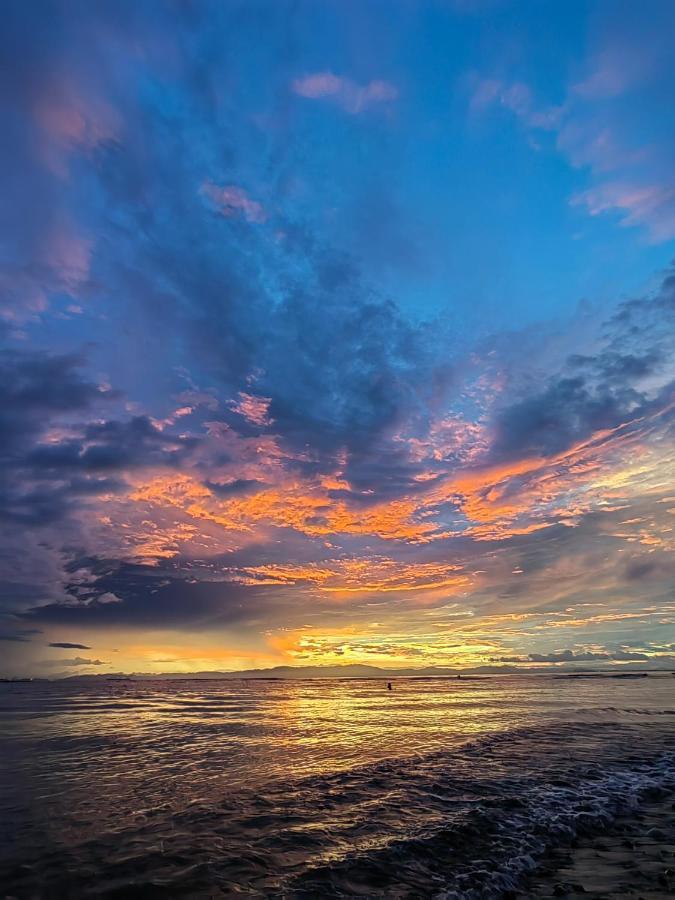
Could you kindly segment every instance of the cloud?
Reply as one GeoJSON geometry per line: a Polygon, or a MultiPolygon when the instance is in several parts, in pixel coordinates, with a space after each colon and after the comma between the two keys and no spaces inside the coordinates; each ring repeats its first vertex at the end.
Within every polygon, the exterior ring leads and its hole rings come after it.
{"type": "Polygon", "coordinates": [[[246,191],[240,187],[232,185],[219,187],[211,183],[206,183],[202,188],[202,193],[209,198],[218,209],[221,214],[228,217],[238,215],[243,216],[248,222],[260,224],[266,222],[268,215],[261,203],[250,198],[246,191]]]}
{"type": "Polygon", "coordinates": [[[574,167],[582,170],[588,187],[575,191],[569,202],[592,216],[612,215],[622,227],[633,227],[647,232],[650,242],[663,243],[675,237],[675,182],[671,171],[675,144],[672,128],[667,125],[674,100],[672,38],[675,16],[672,4],[653,4],[647,17],[628,4],[610,15],[598,14],[595,32],[588,43],[587,54],[578,71],[566,85],[553,85],[558,95],[554,104],[542,102],[531,84],[520,79],[517,72],[494,76],[471,73],[467,79],[470,113],[474,116],[504,110],[514,116],[531,132],[553,131],[556,138],[556,149],[574,167]]]}
{"type": "Polygon", "coordinates": [[[509,82],[494,78],[482,78],[474,74],[469,79],[469,106],[472,114],[484,114],[496,106],[505,109],[519,119],[529,128],[547,130],[555,130],[558,126],[563,111],[559,106],[541,107],[536,103],[531,88],[522,81],[509,82]]]}
{"type": "Polygon", "coordinates": [[[650,184],[607,182],[596,187],[574,195],[571,199],[572,206],[585,206],[591,216],[595,216],[611,211],[619,214],[621,225],[625,227],[642,226],[648,230],[651,239],[655,242],[667,241],[675,237],[675,183],[650,184]]]}
{"type": "MultiPolygon", "coordinates": [[[[657,124],[665,112],[654,106],[654,97],[659,97],[660,91],[645,91],[633,99],[619,100],[593,95],[584,95],[584,104],[572,104],[570,116],[560,133],[558,143],[560,150],[567,155],[573,165],[587,169],[591,183],[589,188],[575,192],[570,199],[571,205],[586,210],[592,217],[613,216],[621,227],[639,229],[646,232],[651,243],[663,243],[675,237],[675,188],[670,165],[675,143],[657,127],[644,128],[646,108],[652,108],[652,121],[657,124]]],[[[668,80],[671,73],[662,72],[660,78],[668,80]]],[[[672,104],[672,97],[662,100],[672,104]]]]}
{"type": "Polygon", "coordinates": [[[172,467],[182,463],[195,448],[197,442],[190,437],[173,435],[155,426],[147,416],[134,416],[126,420],[94,418],[95,412],[118,396],[112,391],[86,380],[83,376],[84,358],[72,355],[61,356],[6,350],[0,352],[0,438],[6,450],[0,460],[0,520],[27,524],[49,524],[67,515],[77,504],[78,499],[119,491],[124,483],[119,477],[139,466],[172,467]]]}
{"type": "Polygon", "coordinates": [[[99,659],[92,659],[81,657],[74,657],[74,658],[51,660],[44,660],[37,663],[44,667],[52,667],[57,668],[62,666],[71,667],[108,665],[109,661],[103,661],[99,659]]]}
{"type": "Polygon", "coordinates": [[[246,392],[239,392],[237,399],[230,401],[229,405],[232,410],[245,418],[249,423],[263,427],[268,426],[272,424],[269,417],[270,398],[256,396],[246,392]]]}
{"type": "Polygon", "coordinates": [[[620,649],[613,651],[577,651],[570,649],[564,649],[545,654],[539,653],[530,653],[525,656],[509,656],[491,657],[489,662],[514,663],[557,663],[580,662],[613,661],[645,661],[652,658],[648,654],[620,649]]]}
{"type": "Polygon", "coordinates": [[[195,445],[196,441],[183,437],[173,436],[155,426],[147,416],[136,416],[126,421],[111,420],[84,425],[81,435],[74,440],[39,444],[26,457],[27,464],[48,471],[61,471],[104,472],[130,469],[136,466],[174,466],[180,463],[195,445]]]}
{"type": "Polygon", "coordinates": [[[48,646],[56,648],[71,649],[91,649],[91,647],[89,646],[77,643],[61,642],[51,642],[48,646]]]}
{"type": "Polygon", "coordinates": [[[675,293],[672,276],[668,273],[656,294],[637,303],[627,302],[621,305],[611,321],[607,323],[604,343],[593,356],[570,354],[561,373],[550,377],[547,385],[540,392],[532,392],[498,411],[493,425],[494,433],[489,455],[495,459],[513,458],[524,455],[551,456],[566,450],[596,433],[613,430],[620,426],[643,422],[645,415],[654,414],[660,409],[667,413],[671,402],[673,372],[669,368],[668,361],[674,349],[673,328],[675,321],[675,293]]]}
{"type": "Polygon", "coordinates": [[[42,431],[47,416],[84,410],[89,407],[95,399],[100,399],[102,392],[98,387],[84,379],[81,374],[83,359],[75,355],[51,355],[5,349],[0,352],[0,435],[5,446],[13,447],[27,438],[31,438],[42,431]]]}
{"type": "MultiPolygon", "coordinates": [[[[358,193],[359,162],[325,179],[342,145],[323,129],[346,123],[309,113],[314,103],[331,104],[348,116],[391,110],[399,92],[393,83],[312,71],[288,85],[305,63],[291,52],[281,67],[273,44],[274,78],[266,78],[262,45],[256,91],[238,68],[242,41],[257,40],[257,16],[239,18],[233,30],[226,5],[188,15],[144,5],[83,8],[74,17],[60,4],[48,4],[38,21],[13,3],[1,38],[12,90],[3,95],[5,137],[0,156],[7,191],[0,217],[0,279],[7,306],[6,336],[16,348],[0,357],[0,592],[5,608],[60,634],[122,629],[233,632],[244,642],[267,640],[266,631],[314,624],[357,629],[350,636],[316,642],[337,654],[424,655],[423,639],[404,645],[355,633],[382,618],[387,629],[423,633],[428,646],[449,654],[445,635],[472,619],[484,643],[501,629],[548,653],[546,635],[668,628],[666,607],[672,572],[672,502],[656,505],[670,476],[672,436],[673,285],[626,304],[598,331],[586,316],[547,340],[542,326],[472,344],[460,321],[455,331],[409,317],[388,293],[382,273],[402,263],[427,277],[416,226],[378,129],[359,129],[364,148],[381,165],[381,186],[358,193]],[[351,196],[356,210],[348,210],[349,234],[331,226],[351,196]],[[81,355],[42,352],[48,347],[85,347],[81,355]],[[564,611],[584,602],[607,604],[607,609],[564,611]]],[[[667,184],[657,164],[646,163],[640,129],[627,145],[604,102],[624,102],[643,74],[619,85],[607,59],[574,75],[569,98],[548,97],[519,73],[473,81],[474,113],[502,113],[526,130],[553,131],[561,153],[589,176],[587,187],[667,184]]],[[[28,633],[8,629],[16,649],[28,654],[28,633]]],[[[644,207],[640,220],[649,228],[658,210],[644,207]]]]}
{"type": "Polygon", "coordinates": [[[56,154],[59,150],[66,156],[72,148],[91,152],[100,145],[113,140],[119,136],[121,125],[118,115],[114,109],[94,92],[87,96],[87,85],[74,83],[66,76],[57,76],[44,84],[33,100],[32,113],[38,126],[52,146],[43,147],[43,152],[49,165],[53,166],[57,174],[64,174],[65,158],[56,154]]]}
{"type": "Polygon", "coordinates": [[[610,658],[609,654],[602,652],[563,650],[547,654],[529,653],[527,659],[532,662],[545,663],[551,663],[581,661],[587,661],[606,660],[610,658]]]}
{"type": "Polygon", "coordinates": [[[290,563],[282,564],[253,565],[232,571],[245,582],[266,584],[293,585],[310,584],[318,586],[321,591],[336,594],[398,593],[402,594],[412,591],[426,591],[443,589],[446,597],[470,585],[470,579],[460,566],[446,563],[428,562],[405,563],[384,557],[371,557],[366,564],[361,558],[335,560],[299,565],[290,563]]]}
{"type": "MultiPolygon", "coordinates": [[[[109,485],[73,478],[70,483],[62,478],[52,479],[47,472],[42,472],[39,458],[31,461],[31,455],[38,452],[35,445],[51,424],[66,416],[84,416],[96,401],[105,402],[107,392],[84,379],[81,374],[82,359],[71,355],[53,356],[28,352],[0,350],[0,439],[6,451],[0,460],[0,520],[24,522],[52,521],[70,508],[73,496],[108,489],[109,485]]],[[[57,457],[59,448],[64,451],[65,443],[54,443],[44,449],[57,457]]]]}
{"type": "Polygon", "coordinates": [[[107,559],[74,560],[69,566],[72,576],[85,567],[89,575],[84,583],[72,577],[67,601],[37,606],[19,615],[24,621],[43,625],[84,626],[94,628],[153,628],[160,621],[165,628],[203,629],[230,626],[257,620],[268,604],[280,604],[279,597],[266,600],[257,588],[248,588],[225,577],[214,579],[213,574],[203,573],[203,580],[198,580],[187,570],[167,563],[164,567],[139,565],[107,559]],[[112,594],[116,601],[109,602],[112,594]]]}
{"type": "Polygon", "coordinates": [[[30,642],[33,635],[41,633],[40,629],[22,629],[10,632],[0,632],[0,641],[14,643],[25,643],[30,642]]]}
{"type": "Polygon", "coordinates": [[[622,650],[616,650],[611,653],[611,659],[619,661],[643,661],[652,658],[647,654],[634,651],[622,650]]]}
{"type": "MultiPolygon", "coordinates": [[[[599,478],[611,479],[630,448],[637,453],[644,436],[667,428],[673,280],[669,274],[656,294],[620,305],[588,352],[570,354],[541,390],[535,377],[515,381],[484,409],[475,456],[456,445],[477,440],[471,428],[453,431],[446,449],[449,415],[443,407],[443,428],[418,411],[431,409],[422,379],[433,370],[434,358],[418,332],[402,324],[388,304],[373,300],[373,330],[357,329],[354,350],[348,340],[340,341],[340,352],[362,354],[368,368],[379,353],[392,354],[391,335],[403,341],[407,360],[428,359],[428,368],[412,372],[397,358],[366,369],[375,377],[387,373],[395,404],[386,418],[378,408],[361,417],[362,385],[348,381],[355,372],[323,365],[315,386],[299,379],[296,394],[320,398],[322,388],[335,391],[322,423],[315,402],[294,421],[281,403],[292,376],[270,378],[278,357],[269,355],[267,371],[256,370],[255,387],[233,395],[265,416],[258,424],[226,403],[203,408],[207,433],[196,440],[159,427],[146,417],[90,419],[88,405],[77,413],[85,418],[51,443],[33,438],[24,456],[47,483],[64,477],[82,493],[87,479],[111,472],[134,483],[133,490],[115,489],[97,513],[108,521],[79,539],[83,547],[109,550],[91,564],[80,561],[71,540],[65,595],[23,613],[30,621],[66,627],[147,627],[159,619],[171,628],[238,627],[283,616],[287,603],[311,601],[320,616],[331,602],[355,603],[367,595],[428,600],[435,594],[484,597],[489,589],[472,571],[487,566],[478,543],[513,542],[489,582],[504,600],[553,592],[546,574],[551,572],[561,598],[574,589],[574,578],[556,565],[570,565],[572,541],[599,543],[599,559],[606,559],[610,542],[660,540],[655,523],[645,535],[614,516],[593,527],[589,516],[602,511],[607,492],[599,478]],[[438,550],[419,549],[438,541],[438,550]],[[378,542],[393,542],[385,552],[378,542]]],[[[647,564],[634,552],[607,583],[607,591],[649,578],[658,587],[669,575],[652,552],[647,564]]],[[[546,628],[584,627],[589,620],[563,618],[546,622],[546,628]]],[[[326,328],[326,345],[308,351],[312,364],[333,353],[326,328]]],[[[359,309],[350,280],[341,317],[359,309]]],[[[603,629],[620,618],[595,619],[603,629]]]]}
{"type": "Polygon", "coordinates": [[[316,100],[326,100],[334,103],[351,115],[361,114],[374,105],[395,101],[398,97],[398,89],[389,82],[381,80],[373,80],[362,86],[348,78],[338,76],[328,71],[324,71],[306,75],[293,81],[292,90],[301,97],[316,100]]]}
{"type": "Polygon", "coordinates": [[[265,483],[256,479],[245,479],[234,479],[228,482],[222,483],[208,480],[204,482],[205,486],[212,492],[220,497],[226,497],[237,496],[256,492],[257,490],[261,490],[266,486],[265,483]]]}

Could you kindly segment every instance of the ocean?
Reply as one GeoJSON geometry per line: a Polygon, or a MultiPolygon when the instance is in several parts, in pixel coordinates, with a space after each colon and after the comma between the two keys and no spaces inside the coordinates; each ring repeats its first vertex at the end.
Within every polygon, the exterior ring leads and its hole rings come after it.
{"type": "Polygon", "coordinates": [[[675,791],[675,677],[668,674],[637,679],[504,676],[482,679],[396,679],[390,693],[384,680],[80,680],[0,684],[0,894],[15,897],[303,897],[486,898],[508,896],[549,849],[602,828],[644,799],[675,791]]]}

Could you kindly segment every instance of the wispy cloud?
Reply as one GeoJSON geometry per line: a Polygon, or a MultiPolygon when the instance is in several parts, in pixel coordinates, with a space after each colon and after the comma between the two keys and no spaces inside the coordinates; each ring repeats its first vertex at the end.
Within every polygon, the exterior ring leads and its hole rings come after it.
{"type": "Polygon", "coordinates": [[[661,184],[645,185],[615,182],[608,182],[575,195],[571,200],[572,205],[585,207],[593,217],[608,212],[616,212],[623,227],[643,226],[647,230],[651,239],[655,242],[667,241],[675,237],[675,184],[661,184]]]}
{"type": "Polygon", "coordinates": [[[554,130],[558,127],[563,111],[562,107],[551,106],[545,107],[537,103],[530,87],[522,81],[508,81],[492,78],[482,78],[474,74],[470,79],[470,95],[469,102],[471,111],[475,114],[488,112],[491,108],[500,107],[513,114],[529,128],[549,130],[554,130]]]}
{"type": "Polygon", "coordinates": [[[555,132],[557,150],[575,167],[585,171],[592,186],[573,195],[572,205],[587,209],[591,215],[614,214],[621,226],[645,229],[652,242],[665,242],[675,238],[675,186],[672,175],[672,159],[675,148],[672,129],[663,125],[668,119],[673,97],[668,85],[672,84],[672,49],[668,35],[672,33],[673,21],[672,8],[663,4],[654,18],[637,17],[629,10],[604,24],[581,66],[582,76],[558,87],[562,99],[551,105],[542,100],[542,88],[513,75],[470,74],[467,80],[470,114],[485,115],[501,108],[514,116],[531,132],[555,132]]]}
{"type": "Polygon", "coordinates": [[[202,193],[208,197],[222,215],[229,217],[241,215],[249,222],[256,223],[264,223],[269,216],[262,204],[251,198],[243,188],[235,185],[220,187],[212,183],[208,182],[202,186],[202,193]]]}
{"type": "Polygon", "coordinates": [[[326,100],[339,106],[346,112],[352,115],[361,114],[373,106],[394,101],[398,98],[398,89],[392,84],[383,80],[373,80],[362,86],[346,77],[338,76],[328,71],[324,71],[306,75],[293,81],[292,90],[301,97],[314,100],[326,100]]]}
{"type": "Polygon", "coordinates": [[[95,666],[108,665],[108,661],[103,661],[99,659],[93,659],[81,657],[73,657],[75,658],[58,659],[44,660],[39,663],[41,666],[54,668],[58,668],[63,666],[68,667],[76,667],[95,666]]]}

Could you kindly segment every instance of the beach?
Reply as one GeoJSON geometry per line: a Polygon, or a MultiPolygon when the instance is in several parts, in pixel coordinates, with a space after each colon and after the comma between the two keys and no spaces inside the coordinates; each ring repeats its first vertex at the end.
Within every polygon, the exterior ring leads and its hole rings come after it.
{"type": "Polygon", "coordinates": [[[517,897],[551,897],[586,898],[643,898],[647,900],[665,900],[675,895],[675,795],[671,794],[663,798],[645,803],[628,815],[619,816],[604,833],[581,837],[573,847],[559,848],[549,853],[544,863],[528,881],[517,897]]]}

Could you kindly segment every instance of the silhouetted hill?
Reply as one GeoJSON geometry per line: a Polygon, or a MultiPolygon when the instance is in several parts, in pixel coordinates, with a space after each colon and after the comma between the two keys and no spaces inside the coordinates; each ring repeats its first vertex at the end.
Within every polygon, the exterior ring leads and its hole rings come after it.
{"type": "Polygon", "coordinates": [[[672,669],[672,662],[667,667],[659,668],[647,665],[638,670],[625,665],[604,669],[576,666],[543,666],[526,669],[512,665],[489,665],[460,669],[445,667],[401,668],[383,668],[369,665],[353,664],[318,666],[281,666],[265,669],[253,669],[233,672],[219,671],[148,673],[115,673],[68,676],[68,679],[89,679],[100,680],[131,679],[136,680],[169,678],[175,680],[294,680],[327,678],[390,679],[398,677],[456,678],[459,674],[463,679],[475,676],[514,675],[539,675],[592,674],[609,676],[621,672],[649,671],[662,674],[672,669]]]}

